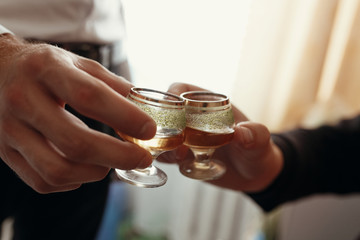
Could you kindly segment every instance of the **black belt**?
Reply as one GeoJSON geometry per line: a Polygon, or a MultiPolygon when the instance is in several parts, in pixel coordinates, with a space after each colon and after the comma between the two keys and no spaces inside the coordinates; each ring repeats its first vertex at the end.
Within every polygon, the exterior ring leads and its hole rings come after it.
{"type": "Polygon", "coordinates": [[[110,68],[113,63],[113,54],[114,48],[112,44],[100,44],[76,42],[59,42],[45,41],[34,39],[28,39],[28,41],[32,42],[43,43],[47,43],[64,49],[74,53],[81,56],[94,60],[102,64],[105,68],[110,68]]]}

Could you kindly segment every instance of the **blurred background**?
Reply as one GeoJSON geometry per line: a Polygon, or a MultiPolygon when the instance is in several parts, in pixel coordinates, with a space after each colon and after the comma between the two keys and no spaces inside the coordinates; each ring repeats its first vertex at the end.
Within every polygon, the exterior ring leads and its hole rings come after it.
{"type": "Polygon", "coordinates": [[[192,83],[214,90],[230,93],[238,68],[238,63],[249,12],[250,0],[240,0],[211,1],[199,0],[194,1],[188,0],[181,1],[171,0],[154,0],[150,1],[140,0],[131,1],[125,0],[124,5],[128,39],[128,54],[132,69],[132,74],[136,85],[150,87],[166,91],[170,84],[177,81],[192,83]]]}
{"type": "MultiPolygon", "coordinates": [[[[274,132],[300,126],[312,128],[324,123],[332,124],[342,118],[351,117],[360,112],[360,0],[156,0],[123,0],[127,30],[127,48],[133,83],[137,86],[166,90],[172,82],[188,82],[213,91],[227,94],[232,102],[252,120],[265,124],[274,132]]],[[[111,186],[107,207],[101,230],[98,236],[99,240],[279,240],[353,240],[360,235],[360,195],[342,196],[328,195],[314,196],[284,205],[267,215],[244,194],[217,188],[204,183],[183,177],[174,165],[155,163],[167,173],[168,181],[165,186],[154,189],[143,189],[116,181],[111,186]]],[[[11,219],[3,225],[3,230],[11,227],[11,219]]],[[[4,230],[1,240],[10,238],[4,230]]]]}
{"type": "MultiPolygon", "coordinates": [[[[252,120],[266,124],[273,131],[281,131],[297,126],[314,127],[323,123],[332,123],[342,118],[350,117],[358,113],[360,108],[360,67],[360,0],[354,0],[183,0],[124,0],[128,39],[127,46],[133,81],[136,86],[149,87],[165,91],[172,82],[186,82],[229,95],[232,102],[252,120]]],[[[265,215],[245,194],[219,189],[201,182],[188,179],[179,174],[177,167],[156,163],[168,174],[169,180],[165,186],[155,189],[142,189],[118,182],[113,184],[107,212],[99,239],[208,240],[258,240],[263,239],[300,240],[353,240],[360,232],[360,195],[342,197],[329,195],[315,196],[285,205],[271,213],[265,215]]]]}

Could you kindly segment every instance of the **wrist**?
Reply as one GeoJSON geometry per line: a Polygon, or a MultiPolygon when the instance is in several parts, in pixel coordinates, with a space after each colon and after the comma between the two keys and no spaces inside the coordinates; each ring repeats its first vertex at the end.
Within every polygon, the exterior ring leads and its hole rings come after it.
{"type": "Polygon", "coordinates": [[[258,162],[254,162],[254,164],[258,164],[260,167],[258,168],[254,167],[256,173],[248,179],[252,182],[251,187],[245,192],[260,192],[265,190],[273,184],[273,183],[278,177],[283,169],[284,161],[282,152],[278,146],[271,140],[268,149],[268,153],[264,154],[264,158],[261,160],[261,164],[258,162]]]}
{"type": "Polygon", "coordinates": [[[2,58],[11,55],[15,52],[19,51],[26,44],[25,40],[21,39],[10,33],[2,33],[4,34],[0,34],[0,55],[2,58]]]}
{"type": "Polygon", "coordinates": [[[280,174],[283,169],[284,165],[284,159],[283,154],[280,148],[272,141],[271,140],[272,150],[272,159],[270,163],[269,164],[269,169],[271,169],[271,171],[269,171],[267,184],[264,186],[262,190],[263,190],[269,187],[277,178],[280,174]]]}
{"type": "Polygon", "coordinates": [[[1,58],[0,65],[0,73],[5,71],[9,66],[9,65],[12,61],[13,57],[17,55],[25,49],[27,45],[26,41],[22,39],[17,37],[14,35],[10,33],[2,33],[4,34],[0,34],[0,60],[1,58]]]}

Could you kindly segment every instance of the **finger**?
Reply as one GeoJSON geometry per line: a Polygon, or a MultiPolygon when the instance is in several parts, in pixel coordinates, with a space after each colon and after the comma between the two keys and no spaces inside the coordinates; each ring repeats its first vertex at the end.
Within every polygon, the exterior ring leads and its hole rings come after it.
{"type": "Polygon", "coordinates": [[[76,72],[74,78],[84,79],[88,77],[90,81],[78,81],[79,85],[73,87],[83,90],[78,92],[73,92],[65,101],[71,106],[79,112],[91,118],[95,119],[131,136],[142,139],[149,139],[154,136],[156,129],[156,125],[152,118],[133,104],[110,88],[106,85],[96,79],[93,79],[86,74],[76,72]],[[88,84],[92,81],[91,85],[88,84]]]}
{"type": "Polygon", "coordinates": [[[107,167],[114,167],[124,169],[131,169],[143,166],[148,166],[152,160],[151,156],[148,152],[133,144],[125,143],[108,135],[95,131],[89,128],[81,121],[58,105],[53,98],[48,97],[37,88],[29,89],[32,94],[36,94],[36,98],[32,97],[26,97],[19,103],[14,105],[12,112],[21,118],[25,122],[37,130],[47,139],[55,145],[60,151],[64,153],[67,159],[77,162],[100,165],[107,167]],[[42,103],[40,108],[38,103],[42,103]]]}
{"type": "Polygon", "coordinates": [[[198,87],[194,85],[182,83],[173,83],[169,88],[168,90],[169,92],[174,94],[179,95],[184,92],[191,91],[204,91],[205,89],[198,87]]]}
{"type": "Polygon", "coordinates": [[[106,83],[109,87],[113,89],[119,93],[124,96],[127,96],[130,90],[130,89],[133,85],[128,81],[124,78],[116,75],[97,62],[86,58],[80,57],[76,58],[78,59],[74,59],[74,64],[80,69],[84,71],[98,79],[106,83]]]}
{"type": "MultiPolygon", "coordinates": [[[[153,120],[144,112],[134,105],[104,82],[85,72],[76,68],[74,64],[70,61],[63,61],[61,66],[56,67],[52,67],[43,72],[40,76],[39,79],[51,93],[71,106],[79,112],[84,115],[102,122],[119,130],[129,135],[142,139],[150,139],[155,134],[156,126],[153,120]]],[[[116,85],[119,92],[122,87],[124,89],[124,93],[129,91],[130,84],[125,81],[118,81],[116,85]]],[[[110,81],[108,77],[106,81],[112,85],[115,85],[114,81],[110,81]]],[[[99,73],[98,75],[104,75],[99,73]]]]}
{"type": "Polygon", "coordinates": [[[6,134],[9,146],[17,150],[25,158],[28,163],[49,185],[58,186],[96,181],[103,179],[111,169],[99,166],[87,164],[81,164],[67,160],[53,145],[38,132],[24,125],[17,121],[14,121],[7,126],[6,134]]]}
{"type": "Polygon", "coordinates": [[[185,160],[188,155],[190,152],[188,147],[184,145],[179,146],[179,147],[172,151],[162,153],[157,159],[158,161],[166,163],[179,163],[185,160]]]}
{"type": "Polygon", "coordinates": [[[99,165],[107,167],[125,169],[144,168],[151,164],[152,160],[151,154],[147,151],[134,144],[121,141],[120,140],[103,133],[90,129],[81,122],[74,116],[66,111],[62,110],[57,120],[61,125],[61,122],[68,122],[69,124],[57,129],[55,124],[48,128],[40,128],[42,132],[47,132],[47,137],[71,160],[79,162],[99,165]],[[61,130],[60,133],[54,134],[55,132],[61,130]],[[49,132],[48,133],[49,129],[53,131],[49,132]]]}
{"type": "Polygon", "coordinates": [[[125,169],[131,169],[139,167],[147,167],[152,162],[152,158],[149,152],[141,148],[134,144],[128,143],[89,128],[83,124],[74,116],[61,108],[62,113],[56,114],[60,117],[52,121],[59,121],[58,124],[54,124],[47,128],[39,127],[40,131],[44,133],[50,141],[56,145],[65,155],[70,160],[82,163],[94,164],[107,167],[125,169]],[[55,127],[60,124],[64,125],[58,128],[55,127]],[[61,124],[66,122],[70,124],[61,124]]]}
{"type": "Polygon", "coordinates": [[[237,143],[239,147],[246,149],[263,149],[263,148],[268,146],[270,142],[270,133],[267,127],[261,124],[253,122],[248,121],[244,121],[239,123],[235,126],[235,130],[234,139],[232,142],[236,142],[237,143]]]}
{"type": "MultiPolygon", "coordinates": [[[[151,163],[151,157],[148,152],[132,144],[122,142],[114,138],[88,128],[79,120],[61,107],[55,99],[49,96],[47,92],[32,85],[27,85],[27,91],[23,92],[23,86],[16,85],[11,87],[7,92],[6,100],[8,105],[10,106],[9,111],[40,132],[60,149],[65,154],[68,159],[79,162],[83,162],[91,164],[97,164],[107,167],[114,167],[124,169],[131,169],[137,167],[148,165],[151,163]]],[[[138,111],[136,107],[125,99],[122,99],[125,104],[129,104],[136,112],[126,117],[130,119],[134,118],[134,120],[118,129],[134,126],[136,120],[138,111]]]]}
{"type": "Polygon", "coordinates": [[[268,129],[263,125],[258,123],[248,122],[243,122],[236,125],[235,130],[234,137],[228,148],[229,149],[230,159],[232,159],[232,163],[240,174],[249,179],[255,176],[260,175],[265,171],[264,166],[264,162],[268,160],[270,155],[272,152],[271,146],[270,133],[268,129]]]}
{"type": "Polygon", "coordinates": [[[26,184],[39,193],[44,193],[61,192],[73,190],[79,188],[82,184],[72,184],[61,186],[53,186],[44,181],[42,177],[35,171],[32,168],[23,157],[23,156],[14,150],[6,150],[6,158],[2,158],[5,162],[26,184]]]}
{"type": "Polygon", "coordinates": [[[227,170],[225,175],[220,179],[211,181],[209,182],[222,187],[227,187],[239,191],[257,191],[263,188],[266,181],[270,178],[268,172],[272,172],[272,164],[269,160],[271,157],[271,147],[270,134],[267,128],[261,124],[250,122],[244,122],[236,124],[235,131],[234,136],[230,144],[218,149],[213,157],[221,159],[228,165],[227,170]]]}

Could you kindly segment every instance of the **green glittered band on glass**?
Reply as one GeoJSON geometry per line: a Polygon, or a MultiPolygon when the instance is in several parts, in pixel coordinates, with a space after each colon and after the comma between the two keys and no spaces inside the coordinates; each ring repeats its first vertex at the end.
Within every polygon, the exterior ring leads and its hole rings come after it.
{"type": "Polygon", "coordinates": [[[192,91],[186,92],[180,95],[185,101],[186,116],[187,126],[191,128],[196,129],[203,131],[210,132],[233,132],[234,119],[230,102],[229,98],[226,95],[207,91],[192,91]]]}
{"type": "Polygon", "coordinates": [[[167,128],[171,128],[184,129],[186,125],[186,121],[185,114],[181,114],[180,116],[184,116],[179,118],[179,111],[185,111],[185,109],[184,108],[180,110],[178,105],[176,108],[160,108],[157,106],[146,104],[132,100],[137,106],[145,112],[152,118],[153,118],[156,123],[158,127],[167,128]]]}
{"type": "Polygon", "coordinates": [[[223,111],[208,112],[196,113],[191,113],[187,112],[186,115],[187,126],[196,129],[208,132],[233,132],[234,123],[234,119],[231,107],[227,109],[229,110],[223,111]]]}
{"type": "Polygon", "coordinates": [[[142,88],[132,88],[130,94],[128,95],[128,99],[137,105],[141,109],[154,119],[158,127],[171,129],[172,128],[181,129],[185,129],[186,123],[185,114],[181,114],[179,118],[179,111],[185,111],[184,106],[184,100],[180,97],[173,94],[150,89],[142,88]]]}

